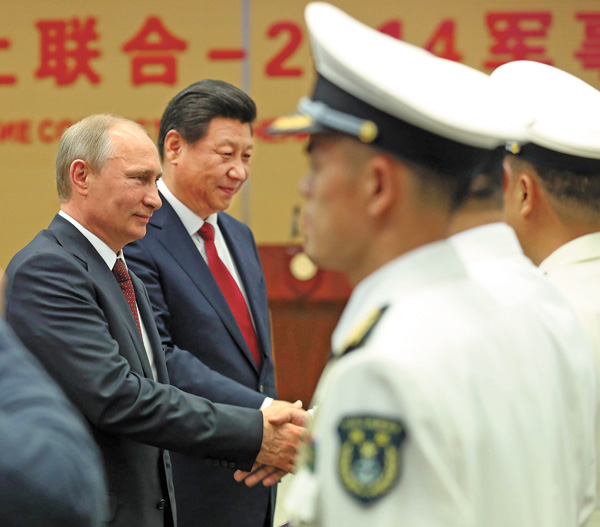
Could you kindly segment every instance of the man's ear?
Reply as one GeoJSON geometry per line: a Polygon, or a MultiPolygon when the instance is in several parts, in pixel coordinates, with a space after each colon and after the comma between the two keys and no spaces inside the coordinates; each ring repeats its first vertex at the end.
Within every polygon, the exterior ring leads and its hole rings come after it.
{"type": "Polygon", "coordinates": [[[522,172],[518,177],[517,187],[520,213],[523,218],[526,218],[534,212],[537,202],[538,204],[540,189],[537,181],[529,172],[522,172]]]}
{"type": "Polygon", "coordinates": [[[513,210],[518,213],[521,217],[526,218],[532,214],[539,203],[541,190],[538,180],[531,171],[521,168],[516,168],[505,158],[503,165],[504,169],[503,182],[503,191],[506,203],[510,202],[514,204],[513,210]]]}
{"type": "Polygon", "coordinates": [[[70,179],[72,187],[72,192],[75,192],[81,195],[87,195],[90,181],[89,180],[90,176],[92,173],[86,161],[79,159],[75,159],[70,166],[70,179]]]}
{"type": "Polygon", "coordinates": [[[365,185],[365,189],[367,196],[367,212],[373,217],[380,217],[386,213],[393,204],[396,192],[396,187],[398,183],[394,173],[397,168],[387,156],[381,155],[373,155],[367,162],[365,168],[367,171],[365,185]]]}
{"type": "Polygon", "coordinates": [[[185,143],[185,141],[181,135],[176,130],[172,129],[166,134],[163,146],[163,157],[165,161],[175,165],[177,164],[185,143]]]}

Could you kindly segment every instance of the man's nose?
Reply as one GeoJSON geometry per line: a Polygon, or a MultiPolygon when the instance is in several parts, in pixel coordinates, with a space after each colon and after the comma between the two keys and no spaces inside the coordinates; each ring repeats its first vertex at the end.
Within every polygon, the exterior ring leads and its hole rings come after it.
{"type": "Polygon", "coordinates": [[[152,184],[154,185],[150,185],[148,191],[145,196],[144,203],[149,206],[153,208],[154,210],[158,209],[162,206],[162,202],[160,198],[156,184],[152,184]]]}

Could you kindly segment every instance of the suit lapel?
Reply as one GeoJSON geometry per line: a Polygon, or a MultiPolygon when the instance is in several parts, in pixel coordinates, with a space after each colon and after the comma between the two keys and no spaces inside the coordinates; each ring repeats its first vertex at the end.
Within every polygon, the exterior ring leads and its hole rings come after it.
{"type": "Polygon", "coordinates": [[[70,223],[60,216],[56,215],[49,227],[61,245],[67,249],[77,258],[84,263],[90,275],[101,291],[111,298],[111,307],[117,314],[130,335],[132,344],[137,353],[146,377],[153,378],[151,369],[143,342],[126,300],[113,274],[91,243],[70,223]]]}
{"type": "Polygon", "coordinates": [[[168,201],[161,196],[164,205],[152,215],[150,224],[157,228],[155,234],[157,239],[167,252],[179,265],[183,271],[188,275],[199,291],[213,308],[242,352],[256,369],[256,365],[239,327],[225,299],[208,266],[202,257],[193,241],[168,201]]]}
{"type": "MultiPolygon", "coordinates": [[[[137,305],[150,343],[151,350],[153,351],[158,382],[169,383],[168,374],[162,348],[162,343],[153,317],[154,317],[149,299],[148,299],[146,291],[140,279],[130,270],[130,274],[135,292],[137,305]]],[[[145,372],[147,367],[148,371],[151,372],[151,367],[144,349],[144,355],[146,361],[143,365],[145,372]]],[[[152,372],[149,376],[152,377],[152,372]]]]}

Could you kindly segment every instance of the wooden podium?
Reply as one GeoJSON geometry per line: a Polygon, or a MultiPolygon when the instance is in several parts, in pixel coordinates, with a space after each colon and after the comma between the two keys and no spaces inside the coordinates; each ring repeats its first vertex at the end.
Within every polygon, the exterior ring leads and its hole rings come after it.
{"type": "Polygon", "coordinates": [[[317,269],[307,258],[299,245],[261,245],[258,249],[265,276],[271,319],[273,351],[278,398],[289,401],[302,400],[304,407],[308,407],[320,375],[329,357],[331,346],[331,336],[350,294],[351,289],[343,276],[338,273],[317,269]]]}

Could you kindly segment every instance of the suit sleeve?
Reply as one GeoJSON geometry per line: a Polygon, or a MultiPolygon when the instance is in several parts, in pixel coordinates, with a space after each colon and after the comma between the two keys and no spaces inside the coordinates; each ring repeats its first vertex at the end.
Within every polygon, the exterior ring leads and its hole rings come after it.
{"type": "Polygon", "coordinates": [[[30,353],[14,338],[5,324],[0,320],[0,448],[2,452],[0,459],[0,508],[2,512],[2,525],[6,527],[36,527],[40,525],[51,527],[99,527],[104,515],[106,495],[102,465],[99,453],[81,417],[30,353]]]}
{"type": "Polygon", "coordinates": [[[7,304],[6,308],[7,320],[29,349],[33,350],[42,363],[84,415],[100,430],[151,445],[206,459],[228,460],[232,467],[250,467],[259,451],[262,440],[262,415],[259,411],[214,404],[202,398],[188,394],[174,387],[156,382],[132,371],[129,363],[120,351],[120,347],[132,346],[130,342],[117,342],[111,333],[108,320],[98,301],[99,292],[84,265],[70,255],[51,251],[34,254],[8,268],[7,304]]]}
{"type": "Polygon", "coordinates": [[[171,316],[168,304],[162,287],[160,272],[152,256],[144,244],[138,241],[127,245],[124,250],[128,265],[143,282],[147,289],[164,350],[171,380],[182,390],[208,399],[214,402],[259,409],[266,396],[212,369],[206,365],[189,351],[181,348],[174,343],[169,329],[171,316]]]}

